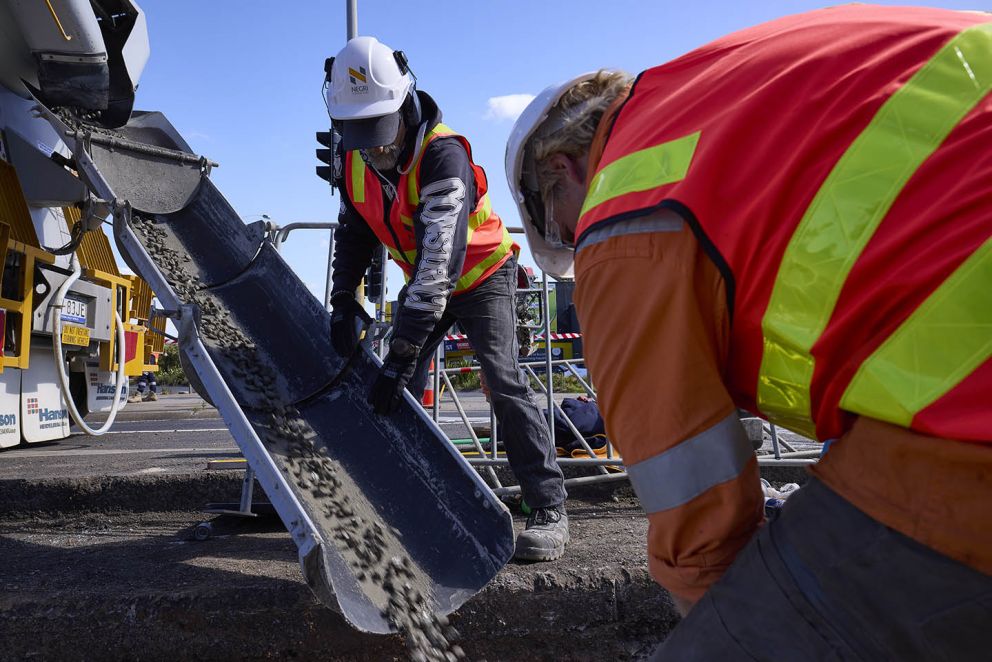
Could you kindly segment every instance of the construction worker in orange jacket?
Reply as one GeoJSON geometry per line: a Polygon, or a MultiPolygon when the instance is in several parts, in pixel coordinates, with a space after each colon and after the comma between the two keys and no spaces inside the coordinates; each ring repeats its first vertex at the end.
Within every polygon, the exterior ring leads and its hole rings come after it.
{"type": "Polygon", "coordinates": [[[992,614],[992,170],[992,15],[974,12],[850,5],[787,17],[730,35],[631,79],[621,72],[600,71],[548,88],[520,115],[507,147],[507,173],[537,262],[554,275],[577,277],[575,300],[609,436],[620,447],[634,487],[648,516],[650,570],[688,616],[658,651],[659,659],[973,659],[988,655],[992,614]],[[776,520],[765,524],[757,462],[735,413],[739,406],[818,440],[836,439],[776,520]]]}

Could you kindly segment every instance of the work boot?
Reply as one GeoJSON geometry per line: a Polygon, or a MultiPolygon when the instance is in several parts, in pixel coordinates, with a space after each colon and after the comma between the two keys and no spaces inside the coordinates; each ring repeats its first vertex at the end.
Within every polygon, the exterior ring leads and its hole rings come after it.
{"type": "Polygon", "coordinates": [[[158,401],[157,400],[157,395],[155,392],[151,392],[145,397],[144,397],[143,401],[148,402],[158,401]]]}
{"type": "Polygon", "coordinates": [[[564,554],[565,548],[570,540],[568,528],[568,519],[563,505],[534,509],[527,519],[525,530],[517,537],[515,551],[515,559],[526,561],[550,561],[558,559],[564,554]]]}
{"type": "Polygon", "coordinates": [[[127,403],[136,403],[142,401],[142,397],[140,393],[135,392],[127,398],[127,403]]]}

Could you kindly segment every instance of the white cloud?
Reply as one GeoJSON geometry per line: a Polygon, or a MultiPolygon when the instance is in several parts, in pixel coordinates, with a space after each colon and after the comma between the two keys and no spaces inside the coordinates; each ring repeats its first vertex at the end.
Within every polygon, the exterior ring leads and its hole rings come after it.
{"type": "Polygon", "coordinates": [[[487,104],[487,110],[484,116],[486,119],[499,121],[506,120],[515,120],[523,111],[530,102],[534,99],[534,95],[528,94],[511,94],[489,98],[487,104]]]}
{"type": "Polygon", "coordinates": [[[183,134],[183,137],[187,139],[187,141],[191,140],[196,141],[213,142],[212,136],[204,132],[194,130],[183,134]]]}

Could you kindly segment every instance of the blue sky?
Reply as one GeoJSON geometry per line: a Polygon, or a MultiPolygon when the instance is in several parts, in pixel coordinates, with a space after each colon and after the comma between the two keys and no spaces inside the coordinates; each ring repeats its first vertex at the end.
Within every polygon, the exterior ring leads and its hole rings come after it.
{"type": "MultiPolygon", "coordinates": [[[[314,133],[330,125],[321,95],[324,59],[340,50],[346,38],[345,0],[281,2],[257,0],[138,0],[147,15],[151,52],[137,95],[136,108],[163,111],[197,151],[221,163],[211,177],[247,222],[267,213],[277,223],[335,220],[338,202],[314,172],[314,133]]],[[[391,47],[406,51],[421,88],[433,95],[442,108],[446,123],[470,138],[476,161],[487,170],[494,207],[511,226],[520,222],[511,201],[503,169],[504,145],[520,103],[552,83],[598,67],[620,68],[635,73],[678,56],[723,34],[781,16],[835,4],[830,2],[746,0],[722,2],[538,0],[399,2],[395,0],[358,0],[359,35],[373,35],[391,47]]],[[[300,230],[283,246],[286,258],[315,294],[323,295],[327,240],[324,234],[300,230]]],[[[934,1],[881,3],[978,8],[934,1]]],[[[390,277],[390,296],[396,296],[397,268],[390,277]]]]}

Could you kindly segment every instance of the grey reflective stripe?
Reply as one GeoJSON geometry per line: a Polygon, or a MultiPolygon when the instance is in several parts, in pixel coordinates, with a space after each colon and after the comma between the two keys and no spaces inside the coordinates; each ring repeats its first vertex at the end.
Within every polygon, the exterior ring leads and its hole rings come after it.
{"type": "Polygon", "coordinates": [[[601,243],[613,237],[635,234],[658,232],[680,232],[684,225],[684,221],[676,212],[665,209],[646,216],[605,224],[601,227],[595,227],[583,235],[576,249],[576,253],[595,244],[601,243]]]}
{"type": "Polygon", "coordinates": [[[714,486],[732,479],[739,475],[755,453],[735,412],[710,428],[686,440],[665,452],[627,467],[629,478],[645,512],[650,513],[666,510],[682,505],[714,486]]]}

